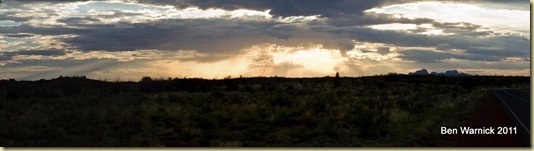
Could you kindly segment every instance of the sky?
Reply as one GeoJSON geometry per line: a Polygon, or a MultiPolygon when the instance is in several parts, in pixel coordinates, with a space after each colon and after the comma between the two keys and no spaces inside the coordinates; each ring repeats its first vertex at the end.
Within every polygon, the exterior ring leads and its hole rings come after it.
{"type": "Polygon", "coordinates": [[[530,76],[530,2],[525,0],[458,0],[440,1],[418,0],[227,0],[125,0],[102,1],[80,0],[3,0],[0,9],[0,79],[34,80],[55,78],[61,76],[85,76],[95,79],[138,80],[145,75],[158,78],[175,77],[195,77],[210,78],[268,76],[307,77],[333,76],[337,71],[342,76],[365,76],[391,73],[407,73],[422,69],[438,72],[451,70],[480,75],[517,75],[530,76]]]}

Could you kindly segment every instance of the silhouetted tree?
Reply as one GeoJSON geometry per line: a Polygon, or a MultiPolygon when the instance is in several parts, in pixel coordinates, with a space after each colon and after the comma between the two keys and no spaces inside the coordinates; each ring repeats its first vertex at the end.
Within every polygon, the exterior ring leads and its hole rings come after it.
{"type": "Polygon", "coordinates": [[[152,78],[148,76],[145,76],[144,78],[143,76],[140,82],[151,82],[152,80],[152,78]]]}
{"type": "Polygon", "coordinates": [[[340,77],[339,76],[339,72],[336,72],[336,75],[334,79],[334,85],[335,87],[339,87],[341,84],[340,77]]]}
{"type": "Polygon", "coordinates": [[[156,86],[153,82],[152,78],[148,76],[144,76],[146,77],[142,77],[140,82],[139,83],[142,91],[147,92],[151,92],[155,91],[155,88],[154,87],[156,86]]]}

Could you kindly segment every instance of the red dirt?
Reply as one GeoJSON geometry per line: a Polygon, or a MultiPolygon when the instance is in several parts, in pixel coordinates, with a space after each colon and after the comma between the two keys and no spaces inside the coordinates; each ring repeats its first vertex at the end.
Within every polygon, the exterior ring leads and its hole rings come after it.
{"type": "MultiPolygon", "coordinates": [[[[477,103],[472,113],[470,113],[468,122],[461,126],[466,126],[478,128],[486,127],[492,127],[495,129],[495,133],[497,133],[497,127],[516,127],[511,120],[507,115],[503,107],[500,103],[497,97],[495,97],[492,93],[488,93],[480,99],[477,103]]],[[[463,147],[527,147],[527,145],[523,143],[521,139],[520,134],[494,135],[463,135],[459,134],[457,135],[450,135],[449,139],[455,142],[456,146],[463,147]]],[[[460,131],[459,127],[457,131],[460,131]]]]}

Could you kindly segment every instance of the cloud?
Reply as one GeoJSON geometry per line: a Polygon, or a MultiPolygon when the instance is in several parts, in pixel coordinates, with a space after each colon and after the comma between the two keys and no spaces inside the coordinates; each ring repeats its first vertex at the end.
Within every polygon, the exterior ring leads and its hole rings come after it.
{"type": "Polygon", "coordinates": [[[499,36],[501,37],[485,38],[480,38],[480,39],[464,37],[456,37],[459,39],[452,39],[436,40],[443,42],[440,44],[435,44],[437,50],[406,50],[398,52],[402,54],[401,58],[408,60],[424,63],[431,62],[438,62],[447,59],[461,59],[477,61],[500,61],[510,57],[521,58],[526,59],[530,58],[529,41],[522,37],[513,37],[499,36]]]}
{"type": "Polygon", "coordinates": [[[2,52],[4,53],[0,53],[1,54],[0,57],[0,63],[6,61],[11,61],[13,57],[17,55],[16,53],[6,52],[2,52]]]}
{"type": "Polygon", "coordinates": [[[114,24],[98,24],[84,25],[80,24],[80,20],[87,21],[96,21],[97,19],[85,18],[70,18],[59,20],[68,25],[80,27],[78,28],[70,28],[61,26],[43,27],[24,25],[13,27],[0,28],[0,31],[9,34],[16,34],[24,32],[30,32],[34,34],[49,35],[56,35],[71,34],[76,36],[74,37],[61,40],[75,49],[86,51],[102,50],[107,51],[126,51],[144,49],[175,50],[196,50],[204,52],[235,52],[253,45],[264,43],[276,43],[290,45],[303,45],[315,43],[322,43],[326,47],[336,47],[341,46],[347,48],[352,47],[350,40],[338,40],[340,41],[327,40],[330,36],[307,30],[307,23],[291,24],[272,21],[270,22],[263,22],[233,19],[229,20],[223,19],[178,19],[150,22],[152,23],[131,23],[121,22],[114,24]]]}
{"type": "Polygon", "coordinates": [[[209,54],[211,55],[197,56],[186,58],[181,58],[178,60],[185,62],[189,62],[206,63],[212,63],[217,62],[222,60],[232,58],[236,56],[230,55],[219,55],[209,54]]]}
{"type": "Polygon", "coordinates": [[[72,17],[70,18],[63,18],[56,20],[59,22],[67,24],[67,25],[82,26],[92,23],[96,23],[101,21],[101,20],[97,18],[87,17],[72,17]]]}
{"type": "MultiPolygon", "coordinates": [[[[527,38],[530,33],[529,30],[530,29],[528,17],[530,13],[528,1],[502,1],[498,2],[494,1],[454,1],[450,2],[444,1],[425,1],[421,2],[417,2],[400,4],[386,6],[369,10],[366,12],[373,12],[383,14],[393,14],[410,18],[428,18],[438,20],[441,22],[467,22],[484,27],[486,31],[490,30],[499,33],[507,33],[507,32],[526,35],[527,38]],[[518,8],[515,6],[521,6],[524,8],[518,8]]],[[[461,29],[458,26],[453,29],[461,29]]]]}
{"type": "Polygon", "coordinates": [[[315,29],[318,30],[325,30],[324,32],[339,34],[340,37],[350,35],[350,37],[359,41],[382,43],[390,44],[401,47],[434,47],[441,51],[450,51],[458,49],[465,50],[466,54],[483,56],[506,57],[516,56],[521,57],[530,57],[530,51],[529,40],[523,37],[517,36],[507,36],[481,37],[468,36],[470,35],[467,30],[466,33],[451,35],[436,35],[432,36],[416,34],[398,31],[390,31],[374,30],[369,28],[357,27],[351,27],[349,28],[337,28],[315,29]]]}
{"type": "Polygon", "coordinates": [[[18,38],[22,38],[31,37],[35,36],[33,34],[21,33],[19,34],[9,34],[3,35],[7,37],[18,38]]]}
{"type": "MultiPolygon", "coordinates": [[[[421,1],[426,1],[424,0],[338,0],[334,1],[314,0],[249,0],[245,1],[239,0],[228,0],[224,1],[214,0],[204,0],[200,1],[196,0],[150,0],[138,0],[138,2],[165,5],[172,5],[178,8],[193,7],[199,7],[203,9],[214,8],[219,8],[227,10],[243,9],[264,10],[270,9],[272,14],[278,16],[300,16],[319,15],[327,17],[331,17],[354,14],[362,14],[363,11],[380,6],[421,1]]],[[[471,0],[471,2],[484,2],[503,3],[507,4],[514,3],[525,3],[525,0],[501,1],[503,0],[471,0]]],[[[448,0],[451,1],[459,1],[457,0],[448,0]]],[[[466,2],[465,0],[461,2],[466,2]]],[[[425,0],[430,1],[432,0],[425,0]]]]}
{"type": "MultiPolygon", "coordinates": [[[[445,23],[433,22],[432,27],[456,34],[452,35],[440,35],[430,36],[398,31],[385,31],[356,26],[344,27],[330,26],[326,24],[304,23],[284,23],[273,21],[253,21],[234,19],[175,19],[145,23],[129,23],[123,22],[115,24],[91,25],[75,25],[82,28],[49,27],[45,28],[23,25],[16,27],[0,28],[0,30],[12,36],[22,32],[49,35],[72,34],[76,37],[60,39],[72,49],[87,51],[101,50],[106,51],[128,51],[148,49],[163,50],[194,50],[207,53],[223,53],[238,54],[242,50],[258,44],[271,43],[288,46],[304,46],[314,44],[320,44],[324,47],[349,51],[354,48],[354,40],[378,43],[384,43],[404,47],[435,47],[441,51],[448,51],[458,49],[465,50],[465,53],[484,56],[494,56],[481,58],[488,60],[497,60],[503,57],[526,57],[530,54],[528,40],[517,36],[474,37],[479,35],[488,36],[492,33],[476,31],[481,27],[467,23],[445,23]]],[[[99,19],[87,18],[70,18],[59,21],[67,23],[75,23],[81,20],[97,21],[99,19]]],[[[383,55],[388,54],[388,47],[377,49],[379,53],[383,55]]],[[[469,59],[481,60],[475,57],[469,59]]]]}
{"type": "Polygon", "coordinates": [[[411,50],[406,50],[399,52],[401,54],[400,58],[411,61],[415,61],[421,63],[439,62],[446,59],[457,58],[464,58],[464,56],[457,55],[448,53],[440,52],[429,50],[422,50],[415,49],[411,50]]]}
{"type": "Polygon", "coordinates": [[[23,51],[19,51],[13,52],[19,55],[33,55],[50,56],[61,56],[66,54],[65,51],[61,50],[21,50],[23,51]]]}
{"type": "Polygon", "coordinates": [[[319,15],[328,17],[346,14],[355,14],[362,13],[362,11],[379,5],[383,1],[379,0],[343,0],[333,1],[311,0],[302,1],[298,0],[246,0],[248,1],[234,0],[221,1],[215,0],[202,0],[204,1],[186,0],[177,1],[169,0],[160,1],[146,0],[138,0],[142,3],[147,3],[168,5],[172,5],[178,8],[192,7],[192,6],[204,9],[213,8],[219,8],[227,10],[245,9],[262,10],[270,9],[272,14],[278,16],[302,16],[319,15]]]}
{"type": "MultiPolygon", "coordinates": [[[[413,18],[407,15],[365,11],[370,9],[383,7],[393,4],[415,2],[415,0],[394,1],[390,0],[350,0],[330,1],[308,0],[304,1],[290,0],[256,0],[242,1],[238,0],[218,1],[170,0],[156,1],[152,0],[96,2],[38,0],[34,1],[22,1],[7,1],[0,12],[0,21],[14,23],[9,26],[0,26],[0,43],[6,51],[1,52],[0,57],[1,69],[11,68],[16,64],[23,66],[38,66],[38,59],[65,63],[61,60],[78,61],[89,64],[107,65],[127,62],[147,66],[141,62],[149,60],[174,60],[179,66],[203,64],[202,72],[195,73],[203,76],[211,74],[210,65],[236,64],[230,60],[242,59],[239,63],[247,62],[244,55],[267,48],[255,46],[268,45],[292,48],[283,54],[294,58],[283,61],[270,60],[272,64],[261,66],[244,64],[239,67],[246,69],[265,69],[269,74],[286,75],[317,75],[333,71],[339,71],[343,74],[361,75],[367,72],[372,73],[395,71],[407,68],[424,68],[417,65],[436,64],[436,68],[451,65],[462,66],[453,60],[507,64],[511,61],[516,61],[516,68],[525,67],[518,65],[530,61],[530,40],[520,35],[508,34],[471,21],[450,22],[431,17],[425,18],[413,18]],[[297,60],[311,54],[324,57],[332,54],[314,53],[316,47],[327,51],[339,53],[331,56],[330,64],[311,69],[311,65],[316,62],[297,60]],[[413,26],[414,28],[396,30],[373,28],[392,24],[413,26]],[[176,57],[182,55],[179,51],[189,51],[193,53],[185,57],[176,57]],[[314,50],[307,50],[299,57],[296,52],[302,52],[304,48],[314,50]],[[105,63],[97,64],[99,58],[105,63]],[[360,43],[367,43],[360,48],[360,43]]],[[[512,5],[505,2],[484,1],[454,2],[453,3],[472,4],[481,7],[498,7],[501,3],[507,9],[512,9],[523,1],[514,1],[512,5]]],[[[87,67],[87,71],[77,70],[64,65],[50,65],[51,69],[59,69],[66,73],[92,73],[91,70],[104,73],[107,68],[87,67]]],[[[114,70],[122,68],[129,71],[130,67],[114,66],[114,70]]],[[[35,76],[24,77],[38,77],[38,70],[34,70],[35,76]]],[[[224,71],[224,66],[216,66],[219,70],[224,71]]],[[[490,18],[497,21],[505,18],[490,18]]],[[[187,73],[191,70],[178,69],[187,73]]],[[[312,57],[308,60],[322,60],[312,57]]],[[[236,69],[233,73],[242,72],[236,69]]]]}
{"type": "Polygon", "coordinates": [[[52,49],[50,50],[23,50],[7,52],[2,52],[3,56],[8,56],[25,55],[32,55],[49,56],[61,56],[67,54],[63,51],[65,50],[52,49]]]}
{"type": "Polygon", "coordinates": [[[97,28],[87,29],[91,32],[77,33],[78,37],[64,40],[76,48],[85,51],[97,50],[114,51],[121,51],[143,49],[176,50],[196,50],[204,52],[225,52],[238,51],[248,47],[253,44],[268,40],[270,38],[257,33],[267,30],[262,25],[251,22],[231,22],[224,20],[176,20],[163,23],[170,26],[162,27],[158,23],[154,24],[130,24],[131,28],[97,28]],[[251,26],[257,29],[246,29],[251,26]],[[229,25],[224,27],[220,25],[229,25]],[[173,26],[174,23],[178,24],[173,26]]]}

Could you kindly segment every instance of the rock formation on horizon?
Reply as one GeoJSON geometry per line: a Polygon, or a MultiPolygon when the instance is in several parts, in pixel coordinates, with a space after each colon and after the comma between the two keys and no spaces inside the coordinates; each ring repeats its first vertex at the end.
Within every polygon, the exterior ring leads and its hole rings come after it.
{"type": "Polygon", "coordinates": [[[413,73],[411,72],[410,71],[409,75],[428,75],[429,74],[427,70],[425,69],[420,69],[422,70],[418,70],[413,73]]]}
{"type": "MultiPolygon", "coordinates": [[[[441,72],[439,73],[434,71],[430,73],[430,75],[434,75],[449,76],[471,76],[471,75],[466,73],[460,72],[457,70],[447,70],[445,73],[441,72]]],[[[407,75],[427,75],[429,74],[427,70],[428,69],[422,69],[414,72],[411,72],[407,75]]]]}

